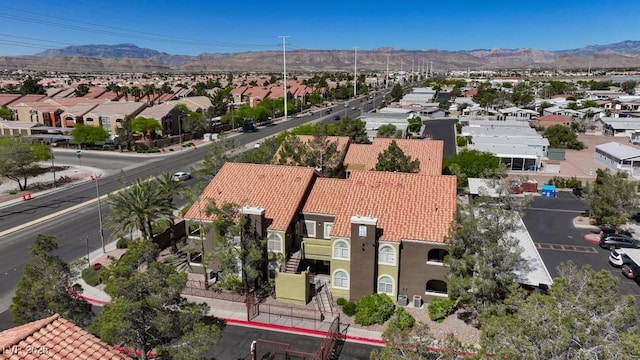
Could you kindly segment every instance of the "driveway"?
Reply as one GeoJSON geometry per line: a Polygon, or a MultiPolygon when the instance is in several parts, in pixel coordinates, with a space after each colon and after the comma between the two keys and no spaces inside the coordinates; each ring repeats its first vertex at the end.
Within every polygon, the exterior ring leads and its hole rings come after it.
{"type": "Polygon", "coordinates": [[[528,211],[523,220],[542,258],[552,277],[558,277],[557,266],[561,263],[570,260],[580,266],[589,265],[595,270],[607,270],[620,279],[619,286],[621,294],[628,294],[640,299],[640,286],[633,281],[626,278],[622,275],[620,269],[612,267],[608,262],[609,251],[602,249],[596,244],[588,243],[583,236],[591,231],[584,229],[578,229],[573,226],[573,219],[588,208],[579,198],[568,192],[558,192],[558,198],[547,198],[535,197],[531,203],[528,211]]]}

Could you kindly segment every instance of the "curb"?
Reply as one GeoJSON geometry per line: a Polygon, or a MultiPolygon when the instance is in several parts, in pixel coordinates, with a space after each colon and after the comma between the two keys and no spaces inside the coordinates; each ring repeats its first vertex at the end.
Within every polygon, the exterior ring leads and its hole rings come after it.
{"type": "MultiPolygon", "coordinates": [[[[229,318],[213,316],[212,317],[234,325],[275,331],[286,332],[317,337],[324,337],[328,335],[327,331],[316,330],[280,325],[229,318]]],[[[102,306],[111,304],[114,302],[96,299],[77,293],[71,287],[67,287],[67,292],[74,297],[81,299],[93,305],[102,306]]],[[[386,342],[381,339],[370,338],[359,336],[345,335],[344,338],[351,341],[378,346],[385,346],[386,342]]]]}
{"type": "Polygon", "coordinates": [[[595,244],[599,243],[599,237],[601,237],[597,234],[585,234],[584,236],[584,240],[590,243],[595,244]]]}

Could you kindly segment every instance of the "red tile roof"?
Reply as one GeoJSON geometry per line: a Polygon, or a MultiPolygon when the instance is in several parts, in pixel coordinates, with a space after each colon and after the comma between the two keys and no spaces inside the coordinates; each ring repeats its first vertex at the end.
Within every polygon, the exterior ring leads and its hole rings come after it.
{"type": "Polygon", "coordinates": [[[0,94],[0,106],[6,106],[11,103],[14,102],[19,99],[22,95],[18,94],[0,94]]]}
{"type": "Polygon", "coordinates": [[[46,98],[46,95],[41,95],[32,94],[28,95],[25,95],[18,98],[12,102],[6,105],[10,106],[15,104],[22,103],[36,102],[42,100],[46,98]]]}
{"type": "Polygon", "coordinates": [[[57,314],[53,316],[0,332],[0,359],[16,360],[20,359],[33,360],[57,359],[62,360],[77,360],[130,359],[103,341],[57,314]]]}
{"type": "Polygon", "coordinates": [[[370,170],[374,168],[378,160],[378,155],[388,148],[391,142],[395,140],[404,153],[414,159],[418,159],[420,163],[419,173],[430,175],[440,175],[442,171],[443,152],[444,144],[443,140],[401,139],[374,138],[372,144],[352,144],[350,145],[344,160],[345,167],[350,171],[359,170],[370,170]]]}
{"type": "Polygon", "coordinates": [[[188,219],[201,219],[207,221],[213,220],[213,216],[206,216],[203,212],[210,198],[219,206],[226,202],[236,204],[240,206],[251,206],[265,208],[265,218],[272,220],[269,229],[281,231],[285,231],[295,219],[309,188],[316,176],[313,168],[305,167],[234,163],[226,163],[212,180],[184,217],[188,219]]]}
{"type": "Polygon", "coordinates": [[[332,235],[350,238],[350,216],[371,216],[378,219],[377,227],[383,230],[379,240],[398,242],[404,239],[437,242],[443,242],[448,234],[453,221],[456,207],[456,176],[435,176],[418,174],[364,171],[356,171],[347,179],[318,178],[303,208],[303,213],[315,213],[335,216],[332,235]]]}

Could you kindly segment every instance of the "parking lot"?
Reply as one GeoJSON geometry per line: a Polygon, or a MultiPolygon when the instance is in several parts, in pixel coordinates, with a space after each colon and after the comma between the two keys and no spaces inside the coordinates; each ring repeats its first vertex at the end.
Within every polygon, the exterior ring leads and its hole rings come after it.
{"type": "Polygon", "coordinates": [[[584,239],[584,235],[591,231],[587,229],[581,229],[573,227],[573,219],[587,209],[586,205],[578,198],[570,192],[558,192],[556,198],[549,198],[535,197],[531,203],[528,211],[523,220],[546,266],[553,277],[558,277],[557,267],[560,263],[570,260],[579,266],[589,265],[595,270],[607,270],[620,279],[619,286],[621,294],[633,295],[640,300],[640,286],[633,281],[624,277],[619,268],[614,268],[608,263],[609,251],[601,248],[596,244],[592,244],[584,239]]]}

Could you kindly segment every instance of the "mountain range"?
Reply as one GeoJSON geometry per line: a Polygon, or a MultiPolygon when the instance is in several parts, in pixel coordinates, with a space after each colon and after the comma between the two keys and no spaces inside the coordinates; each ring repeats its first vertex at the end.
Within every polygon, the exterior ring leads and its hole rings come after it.
{"type": "MultiPolygon", "coordinates": [[[[190,55],[174,55],[130,44],[103,45],[92,44],[45,50],[35,55],[0,57],[0,68],[56,71],[67,72],[199,72],[244,71],[273,72],[282,70],[282,51],[257,51],[251,52],[190,55]]],[[[590,45],[576,49],[551,51],[528,48],[510,49],[478,49],[461,51],[421,50],[400,50],[385,48],[358,51],[358,69],[384,71],[388,67],[393,70],[428,70],[431,65],[434,70],[505,68],[515,67],[546,68],[640,68],[640,41],[627,40],[622,42],[604,45],[590,45]]],[[[294,72],[331,71],[349,71],[353,69],[354,54],[352,50],[312,50],[298,49],[287,51],[287,69],[294,72]]]]}

